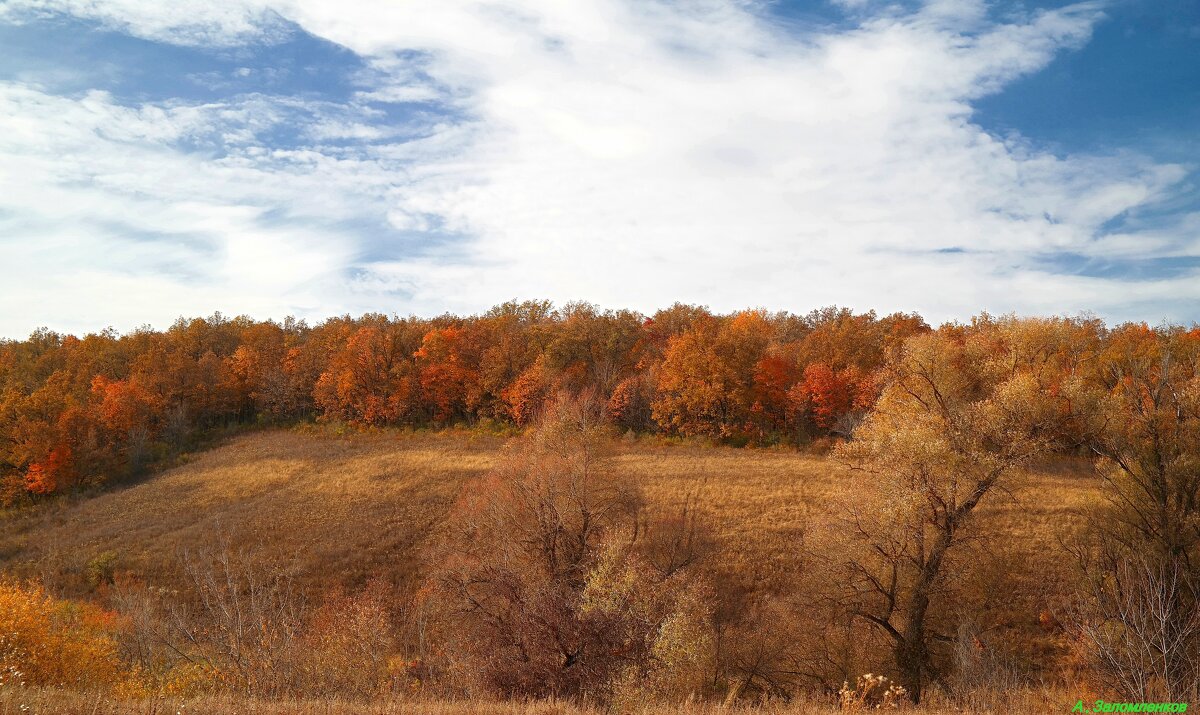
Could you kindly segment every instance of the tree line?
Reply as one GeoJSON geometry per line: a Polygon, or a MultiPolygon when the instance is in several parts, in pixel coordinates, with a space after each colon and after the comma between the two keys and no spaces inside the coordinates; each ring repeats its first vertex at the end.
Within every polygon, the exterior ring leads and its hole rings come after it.
{"type": "Polygon", "coordinates": [[[550,395],[591,389],[605,401],[607,418],[622,430],[708,437],[734,443],[800,443],[847,430],[876,398],[875,378],[890,348],[929,328],[919,316],[899,314],[882,317],[829,307],[803,316],[757,310],[719,316],[702,307],[677,305],[649,316],[630,311],[603,311],[584,303],[555,308],[544,302],[505,303],[479,316],[424,319],[373,314],[329,319],[313,327],[292,318],[277,322],[215,316],[178,321],[164,332],[147,328],[120,335],[110,330],[78,337],[40,329],[26,340],[0,342],[0,502],[7,503],[134,475],[215,429],[241,424],[286,422],[304,419],[337,420],[363,426],[529,425],[550,395]]]}

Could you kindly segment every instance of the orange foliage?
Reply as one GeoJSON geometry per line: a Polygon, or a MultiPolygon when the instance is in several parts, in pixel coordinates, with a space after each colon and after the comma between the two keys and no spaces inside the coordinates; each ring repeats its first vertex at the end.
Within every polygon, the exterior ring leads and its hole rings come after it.
{"type": "Polygon", "coordinates": [[[469,407],[470,397],[478,378],[477,373],[469,367],[464,355],[465,331],[455,326],[429,331],[423,338],[421,347],[414,355],[420,365],[419,383],[424,401],[430,408],[434,422],[443,423],[465,415],[469,407]]]}
{"type": "Polygon", "coordinates": [[[40,495],[47,495],[55,492],[60,484],[65,482],[64,477],[70,461],[70,448],[64,445],[53,448],[50,452],[45,461],[31,464],[26,472],[24,481],[26,490],[31,494],[40,495]]]}
{"type": "Polygon", "coordinates": [[[501,393],[507,406],[508,413],[517,425],[524,426],[534,423],[540,414],[542,406],[549,394],[549,386],[546,378],[544,361],[539,359],[501,393]]]}
{"type": "Polygon", "coordinates": [[[115,615],[90,605],[64,601],[51,597],[39,586],[0,582],[0,686],[13,682],[29,686],[88,687],[112,688],[124,679],[114,634],[116,619],[115,615]]]}
{"type": "Polygon", "coordinates": [[[746,310],[726,322],[703,317],[688,331],[671,339],[659,373],[658,396],[654,403],[652,418],[662,426],[685,435],[708,435],[716,437],[730,437],[743,432],[750,426],[755,370],[770,340],[771,327],[764,313],[746,310]]]}
{"type": "Polygon", "coordinates": [[[652,406],[654,398],[655,380],[652,370],[627,378],[618,384],[611,395],[607,407],[608,416],[614,424],[625,429],[643,431],[653,429],[652,406]]]}
{"type": "Polygon", "coordinates": [[[755,367],[754,382],[755,411],[765,422],[767,427],[773,429],[782,429],[787,421],[790,404],[789,391],[796,382],[798,375],[798,366],[793,358],[778,354],[769,354],[760,359],[755,367]]]}
{"type": "Polygon", "coordinates": [[[814,363],[805,368],[802,380],[793,391],[793,401],[805,406],[814,423],[820,427],[828,430],[834,428],[839,420],[854,411],[864,411],[870,407],[873,393],[872,380],[856,367],[851,366],[835,372],[831,367],[823,363],[814,363]]]}
{"type": "Polygon", "coordinates": [[[95,411],[105,427],[115,434],[126,434],[137,428],[150,426],[162,409],[161,400],[144,389],[138,384],[130,380],[113,380],[98,374],[92,381],[91,388],[93,398],[98,403],[95,411]]]}
{"type": "Polygon", "coordinates": [[[404,349],[402,334],[392,326],[371,326],[358,329],[330,361],[330,368],[321,375],[313,389],[317,404],[327,415],[368,424],[381,424],[400,421],[408,417],[411,410],[410,400],[413,390],[413,366],[410,356],[414,351],[404,349]]]}

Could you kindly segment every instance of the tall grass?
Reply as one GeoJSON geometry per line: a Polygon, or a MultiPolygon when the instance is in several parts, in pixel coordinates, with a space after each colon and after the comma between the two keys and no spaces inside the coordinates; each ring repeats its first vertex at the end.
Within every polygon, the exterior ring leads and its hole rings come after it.
{"type": "MultiPolygon", "coordinates": [[[[146,700],[126,701],[105,696],[51,689],[24,689],[20,690],[0,690],[0,715],[404,715],[612,715],[612,711],[557,701],[529,701],[429,700],[419,699],[384,701],[366,703],[331,700],[260,701],[226,696],[210,696],[195,698],[155,698],[146,700]]],[[[948,715],[952,713],[1068,713],[1079,696],[1069,692],[1031,689],[1001,693],[983,692],[956,702],[948,702],[936,695],[920,707],[904,709],[928,715],[948,715]]],[[[622,715],[829,715],[842,712],[831,701],[811,700],[748,702],[730,706],[713,703],[646,704],[635,709],[622,711],[622,715]]]]}

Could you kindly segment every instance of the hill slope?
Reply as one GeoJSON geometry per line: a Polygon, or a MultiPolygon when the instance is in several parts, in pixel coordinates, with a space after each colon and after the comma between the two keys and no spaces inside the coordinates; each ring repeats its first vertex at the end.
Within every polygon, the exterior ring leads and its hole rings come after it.
{"type": "MultiPolygon", "coordinates": [[[[301,583],[317,589],[334,584],[356,585],[375,575],[408,586],[419,576],[422,547],[433,537],[462,486],[487,470],[503,447],[503,439],[469,432],[416,433],[387,431],[340,436],[321,428],[265,431],[244,435],[141,483],[92,497],[58,501],[8,519],[0,535],[0,570],[39,578],[65,592],[87,592],[88,563],[108,552],[115,553],[117,566],[151,583],[171,586],[181,577],[180,558],[183,552],[230,547],[259,549],[266,557],[293,564],[301,583]]],[[[642,486],[649,511],[671,511],[688,495],[694,495],[717,543],[712,569],[723,591],[786,592],[801,587],[812,570],[801,554],[821,553],[841,538],[831,506],[853,498],[860,475],[846,471],[830,459],[787,451],[671,446],[633,441],[621,443],[618,465],[642,486]]],[[[1047,584],[1063,579],[1065,565],[1056,543],[1076,519],[1075,512],[1096,497],[1095,484],[1082,464],[1067,462],[1018,478],[1009,496],[998,495],[979,512],[988,547],[971,552],[975,576],[987,591],[1007,600],[1023,624],[1033,624],[1047,584]]]]}

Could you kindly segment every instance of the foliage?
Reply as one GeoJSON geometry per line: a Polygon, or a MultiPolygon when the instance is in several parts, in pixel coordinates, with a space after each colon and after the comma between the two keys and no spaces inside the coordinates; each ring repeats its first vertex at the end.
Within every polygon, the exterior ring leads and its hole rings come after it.
{"type": "Polygon", "coordinates": [[[116,615],[91,605],[70,602],[51,597],[40,586],[0,580],[0,690],[9,687],[53,686],[110,690],[120,685],[126,678],[113,635],[118,626],[116,615]]]}
{"type": "Polygon", "coordinates": [[[677,305],[648,317],[628,311],[603,311],[582,302],[555,309],[547,302],[505,303],[480,316],[424,318],[371,315],[333,318],[313,327],[289,317],[280,323],[222,316],[178,321],[165,332],[142,329],[121,336],[110,330],[78,338],[40,330],[25,340],[0,343],[0,506],[136,475],[192,444],[207,431],[232,425],[314,418],[363,425],[445,425],[503,419],[522,428],[535,423],[546,400],[559,391],[596,393],[621,429],[708,437],[740,443],[800,442],[834,433],[846,435],[874,400],[873,377],[903,338],[929,329],[916,315],[880,317],[831,308],[804,316],[748,311],[722,316],[694,306],[677,305]]]}

